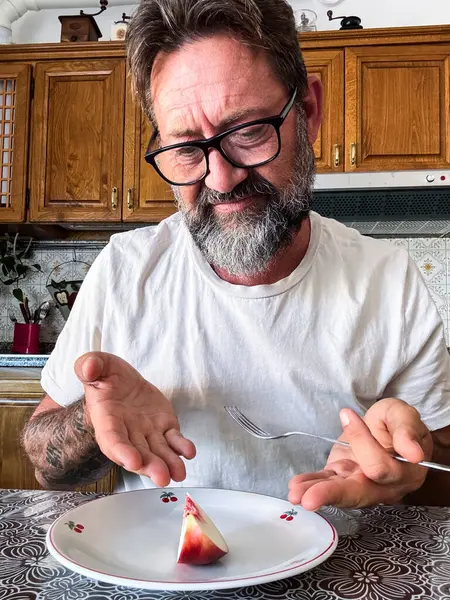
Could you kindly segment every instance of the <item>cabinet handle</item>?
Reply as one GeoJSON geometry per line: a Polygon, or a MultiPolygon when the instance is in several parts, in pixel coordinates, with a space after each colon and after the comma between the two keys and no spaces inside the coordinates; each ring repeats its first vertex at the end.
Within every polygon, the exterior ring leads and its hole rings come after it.
{"type": "Polygon", "coordinates": [[[127,206],[129,210],[132,210],[133,208],[133,192],[132,188],[128,188],[127,197],[127,206]]]}
{"type": "Polygon", "coordinates": [[[334,147],[334,165],[335,167],[339,167],[340,165],[340,147],[337,143],[334,147]]]}
{"type": "Polygon", "coordinates": [[[118,189],[115,187],[113,187],[112,190],[112,197],[111,202],[112,210],[117,210],[118,202],[117,204],[117,199],[118,189]]]}
{"type": "Polygon", "coordinates": [[[356,165],[357,151],[356,153],[357,147],[357,146],[354,142],[351,146],[351,164],[352,166],[356,165]]]}

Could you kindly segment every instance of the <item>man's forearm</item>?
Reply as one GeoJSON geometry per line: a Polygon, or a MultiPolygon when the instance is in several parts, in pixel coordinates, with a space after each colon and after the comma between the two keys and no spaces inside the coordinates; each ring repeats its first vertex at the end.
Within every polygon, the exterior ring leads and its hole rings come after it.
{"type": "Polygon", "coordinates": [[[70,489],[78,486],[96,482],[109,472],[113,463],[102,454],[95,440],[94,431],[85,418],[85,404],[84,400],[63,409],[48,410],[32,417],[25,427],[22,433],[22,444],[35,469],[36,477],[39,483],[46,488],[59,489],[70,489]]]}

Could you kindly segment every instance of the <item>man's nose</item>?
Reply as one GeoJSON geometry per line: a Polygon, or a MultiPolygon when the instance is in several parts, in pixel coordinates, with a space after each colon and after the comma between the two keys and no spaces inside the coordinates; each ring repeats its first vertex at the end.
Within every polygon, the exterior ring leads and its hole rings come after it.
{"type": "Polygon", "coordinates": [[[234,167],[221,155],[219,151],[212,149],[209,155],[209,172],[205,180],[205,184],[209,189],[214,190],[220,193],[227,193],[232,191],[236,186],[247,178],[248,174],[248,170],[243,168],[234,167]]]}

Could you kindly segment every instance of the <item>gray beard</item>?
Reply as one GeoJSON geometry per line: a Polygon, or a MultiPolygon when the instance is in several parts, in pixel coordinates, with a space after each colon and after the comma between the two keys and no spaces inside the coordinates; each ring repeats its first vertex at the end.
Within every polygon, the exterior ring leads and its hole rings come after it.
{"type": "Polygon", "coordinates": [[[285,188],[279,190],[255,171],[250,171],[248,178],[229,193],[220,193],[204,187],[197,199],[195,208],[187,210],[178,188],[174,186],[174,192],[178,207],[182,213],[184,222],[197,246],[209,264],[234,276],[253,276],[265,272],[276,255],[291,244],[310,210],[315,173],[315,159],[313,150],[309,142],[305,117],[301,110],[297,117],[297,148],[291,180],[285,188]],[[257,203],[247,210],[229,214],[217,214],[214,210],[214,204],[238,201],[253,195],[264,196],[265,200],[257,203]]]}

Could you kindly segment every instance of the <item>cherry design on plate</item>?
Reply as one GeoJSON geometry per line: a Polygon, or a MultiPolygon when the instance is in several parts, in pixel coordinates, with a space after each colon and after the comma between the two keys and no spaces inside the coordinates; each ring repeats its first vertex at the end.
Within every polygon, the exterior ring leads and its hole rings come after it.
{"type": "Polygon", "coordinates": [[[294,518],[298,513],[298,512],[293,509],[292,509],[288,511],[287,511],[281,515],[280,514],[280,519],[281,519],[285,520],[289,522],[293,520],[294,518]]]}
{"type": "Polygon", "coordinates": [[[73,521],[70,521],[64,524],[69,527],[69,529],[77,533],[82,533],[84,529],[84,526],[81,524],[77,524],[73,521]]]}
{"type": "Polygon", "coordinates": [[[173,502],[177,502],[178,500],[174,493],[170,492],[164,492],[160,497],[162,502],[168,504],[166,503],[173,502]]]}

